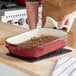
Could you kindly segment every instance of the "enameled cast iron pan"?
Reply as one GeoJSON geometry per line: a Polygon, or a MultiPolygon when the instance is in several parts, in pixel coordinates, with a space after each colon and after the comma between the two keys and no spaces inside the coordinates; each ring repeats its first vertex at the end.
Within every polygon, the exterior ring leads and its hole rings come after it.
{"type": "Polygon", "coordinates": [[[64,31],[55,29],[45,28],[36,28],[38,29],[31,30],[27,32],[16,35],[12,37],[7,38],[5,41],[5,45],[8,49],[9,52],[17,56],[19,56],[25,58],[35,58],[35,59],[50,53],[55,51],[66,46],[67,42],[68,33],[64,31]],[[51,41],[45,44],[31,48],[29,47],[30,48],[26,47],[21,47],[16,45],[20,43],[21,43],[30,39],[35,36],[37,36],[37,37],[41,35],[42,35],[42,34],[55,36],[59,37],[59,38],[53,41],[51,41]]]}

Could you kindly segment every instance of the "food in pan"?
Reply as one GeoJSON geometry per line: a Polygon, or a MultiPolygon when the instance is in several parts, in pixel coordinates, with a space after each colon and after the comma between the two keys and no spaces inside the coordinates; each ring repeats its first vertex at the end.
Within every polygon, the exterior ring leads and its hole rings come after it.
{"type": "Polygon", "coordinates": [[[25,41],[19,44],[17,44],[17,46],[24,47],[33,47],[41,45],[49,42],[54,40],[58,39],[58,37],[49,35],[45,36],[46,35],[42,35],[38,37],[32,37],[30,40],[26,41],[25,41]]]}

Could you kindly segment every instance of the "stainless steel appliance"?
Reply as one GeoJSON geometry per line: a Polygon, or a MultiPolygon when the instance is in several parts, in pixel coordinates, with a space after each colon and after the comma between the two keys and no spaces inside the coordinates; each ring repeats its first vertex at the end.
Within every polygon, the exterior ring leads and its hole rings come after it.
{"type": "MultiPolygon", "coordinates": [[[[13,0],[12,2],[10,1],[4,1],[6,0],[2,1],[0,0],[0,21],[7,23],[8,23],[19,26],[27,28],[30,28],[28,26],[28,22],[26,10],[26,6],[24,5],[16,4],[13,0]]],[[[42,8],[40,5],[39,9],[39,13],[38,18],[39,22],[38,20],[38,27],[42,27],[41,26],[42,21],[41,20],[42,16],[41,15],[42,8]]]]}

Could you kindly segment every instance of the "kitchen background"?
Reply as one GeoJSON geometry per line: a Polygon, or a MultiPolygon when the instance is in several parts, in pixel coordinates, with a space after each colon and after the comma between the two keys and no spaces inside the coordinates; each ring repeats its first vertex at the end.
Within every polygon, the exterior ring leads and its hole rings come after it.
{"type": "MultiPolygon", "coordinates": [[[[0,0],[0,21],[7,23],[14,24],[12,25],[20,26],[26,28],[30,28],[28,26],[28,22],[26,8],[26,4],[25,0],[0,0]]],[[[39,3],[38,17],[38,22],[37,27],[41,27],[42,21],[42,6],[40,2],[39,3]]]]}

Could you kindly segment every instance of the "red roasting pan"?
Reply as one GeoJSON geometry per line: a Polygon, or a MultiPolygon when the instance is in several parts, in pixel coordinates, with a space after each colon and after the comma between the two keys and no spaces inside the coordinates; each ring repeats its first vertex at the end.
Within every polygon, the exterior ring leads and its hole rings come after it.
{"type": "Polygon", "coordinates": [[[55,51],[66,46],[67,42],[68,33],[62,30],[55,29],[45,28],[38,28],[36,29],[30,30],[30,31],[19,34],[12,37],[7,38],[5,41],[5,45],[8,49],[8,51],[14,55],[19,56],[24,58],[28,58],[35,59],[50,53],[55,51]],[[51,41],[42,45],[31,48],[30,47],[26,48],[28,47],[21,47],[16,45],[18,44],[31,39],[32,37],[36,36],[37,37],[41,35],[43,35],[41,34],[56,36],[59,38],[53,41],[51,41]]]}

